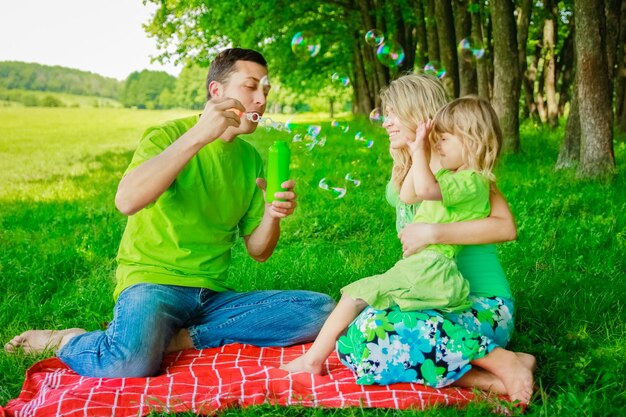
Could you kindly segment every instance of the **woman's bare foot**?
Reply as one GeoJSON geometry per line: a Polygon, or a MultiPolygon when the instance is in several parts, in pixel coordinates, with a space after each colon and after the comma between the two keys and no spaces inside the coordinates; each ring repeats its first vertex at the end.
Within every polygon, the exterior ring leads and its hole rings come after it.
{"type": "MultiPolygon", "coordinates": [[[[475,366],[452,385],[459,387],[481,389],[479,390],[500,394],[507,394],[507,389],[501,379],[493,373],[482,368],[477,363],[475,366]]],[[[515,352],[515,354],[519,360],[531,373],[535,371],[536,367],[536,360],[534,356],[523,352],[515,352]]]]}
{"type": "Polygon", "coordinates": [[[56,351],[61,348],[73,337],[86,332],[85,330],[78,328],[72,328],[63,330],[29,330],[15,337],[4,346],[6,353],[16,353],[21,349],[25,352],[35,354],[41,353],[47,350],[51,350],[56,351]]]}
{"type": "Polygon", "coordinates": [[[536,369],[536,359],[533,355],[521,352],[515,352],[518,358],[530,371],[534,373],[536,369]]]}
{"type": "Polygon", "coordinates": [[[458,380],[451,385],[459,387],[477,389],[498,394],[506,394],[507,392],[502,380],[492,373],[475,365],[472,369],[471,369],[458,380]]]}
{"type": "Polygon", "coordinates": [[[291,373],[305,372],[318,375],[322,374],[323,367],[323,363],[315,363],[308,358],[307,354],[303,354],[294,360],[282,366],[279,368],[287,371],[291,373]]]}
{"type": "Polygon", "coordinates": [[[534,383],[533,372],[536,363],[534,356],[523,353],[516,353],[500,348],[496,348],[486,356],[473,362],[477,365],[495,374],[502,382],[506,388],[506,392],[512,402],[518,401],[522,404],[528,404],[532,396],[534,383]]]}

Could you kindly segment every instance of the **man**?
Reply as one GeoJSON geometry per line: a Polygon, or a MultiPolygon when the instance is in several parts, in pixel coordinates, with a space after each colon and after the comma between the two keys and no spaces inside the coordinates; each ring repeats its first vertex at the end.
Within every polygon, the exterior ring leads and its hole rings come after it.
{"type": "Polygon", "coordinates": [[[265,346],[284,346],[313,340],[335,303],[328,295],[305,291],[260,291],[241,293],[230,290],[225,283],[231,260],[231,250],[238,235],[243,236],[247,253],[261,263],[272,255],[280,234],[280,220],[292,214],[296,206],[293,179],[282,184],[288,191],[275,194],[282,200],[266,204],[263,197],[262,162],[257,150],[237,136],[254,132],[257,124],[245,118],[244,113],[264,113],[269,86],[266,60],[256,51],[235,48],[222,51],[213,61],[207,79],[207,103],[201,115],[172,121],[148,130],[144,135],[118,188],[115,204],[122,213],[130,216],[118,251],[117,262],[114,317],[106,331],[87,332],[81,329],[28,331],[16,337],[4,347],[9,352],[20,347],[27,351],[38,352],[48,348],[57,349],[57,356],[80,375],[95,377],[142,377],[158,374],[164,352],[194,347],[199,349],[237,342],[265,346]]]}

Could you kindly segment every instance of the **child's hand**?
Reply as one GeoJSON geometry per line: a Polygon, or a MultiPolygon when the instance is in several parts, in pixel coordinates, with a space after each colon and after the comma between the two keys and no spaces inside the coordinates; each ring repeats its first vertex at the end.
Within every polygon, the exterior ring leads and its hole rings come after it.
{"type": "Polygon", "coordinates": [[[429,136],[432,129],[434,125],[434,121],[430,119],[426,120],[428,121],[423,121],[418,124],[414,141],[408,141],[407,144],[412,155],[419,150],[423,151],[427,154],[431,153],[430,152],[430,147],[429,136]]]}

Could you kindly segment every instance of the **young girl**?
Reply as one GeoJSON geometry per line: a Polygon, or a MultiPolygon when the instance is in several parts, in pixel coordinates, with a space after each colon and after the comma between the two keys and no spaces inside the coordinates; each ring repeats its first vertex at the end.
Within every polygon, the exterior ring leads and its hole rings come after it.
{"type": "MultiPolygon", "coordinates": [[[[413,163],[400,192],[402,200],[408,203],[424,200],[417,211],[414,221],[445,223],[472,220],[489,215],[489,196],[490,182],[493,178],[492,170],[500,148],[501,134],[495,113],[486,101],[471,96],[451,102],[437,113],[434,120],[419,124],[414,141],[409,142],[413,163]],[[441,157],[442,170],[434,176],[429,168],[430,148],[428,139],[431,129],[434,133],[435,145],[441,157]]],[[[445,311],[464,310],[468,305],[469,286],[458,271],[453,258],[459,246],[443,245],[431,245],[427,249],[400,261],[386,273],[357,281],[343,288],[341,301],[326,322],[310,350],[282,368],[293,372],[304,371],[320,374],[323,362],[334,349],[336,339],[348,324],[368,305],[381,309],[397,305],[402,310],[438,309],[445,311]]],[[[517,360],[516,354],[496,347],[482,359],[480,366],[500,377],[511,399],[527,403],[532,393],[532,372],[517,360]]]]}

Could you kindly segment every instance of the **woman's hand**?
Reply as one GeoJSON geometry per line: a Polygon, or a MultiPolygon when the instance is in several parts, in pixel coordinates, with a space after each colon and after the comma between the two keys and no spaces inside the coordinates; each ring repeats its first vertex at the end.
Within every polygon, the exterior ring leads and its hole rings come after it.
{"type": "Polygon", "coordinates": [[[431,244],[437,243],[437,225],[424,223],[414,223],[410,224],[407,224],[398,235],[399,238],[402,244],[403,252],[403,256],[406,257],[421,251],[426,247],[431,244]]]}

